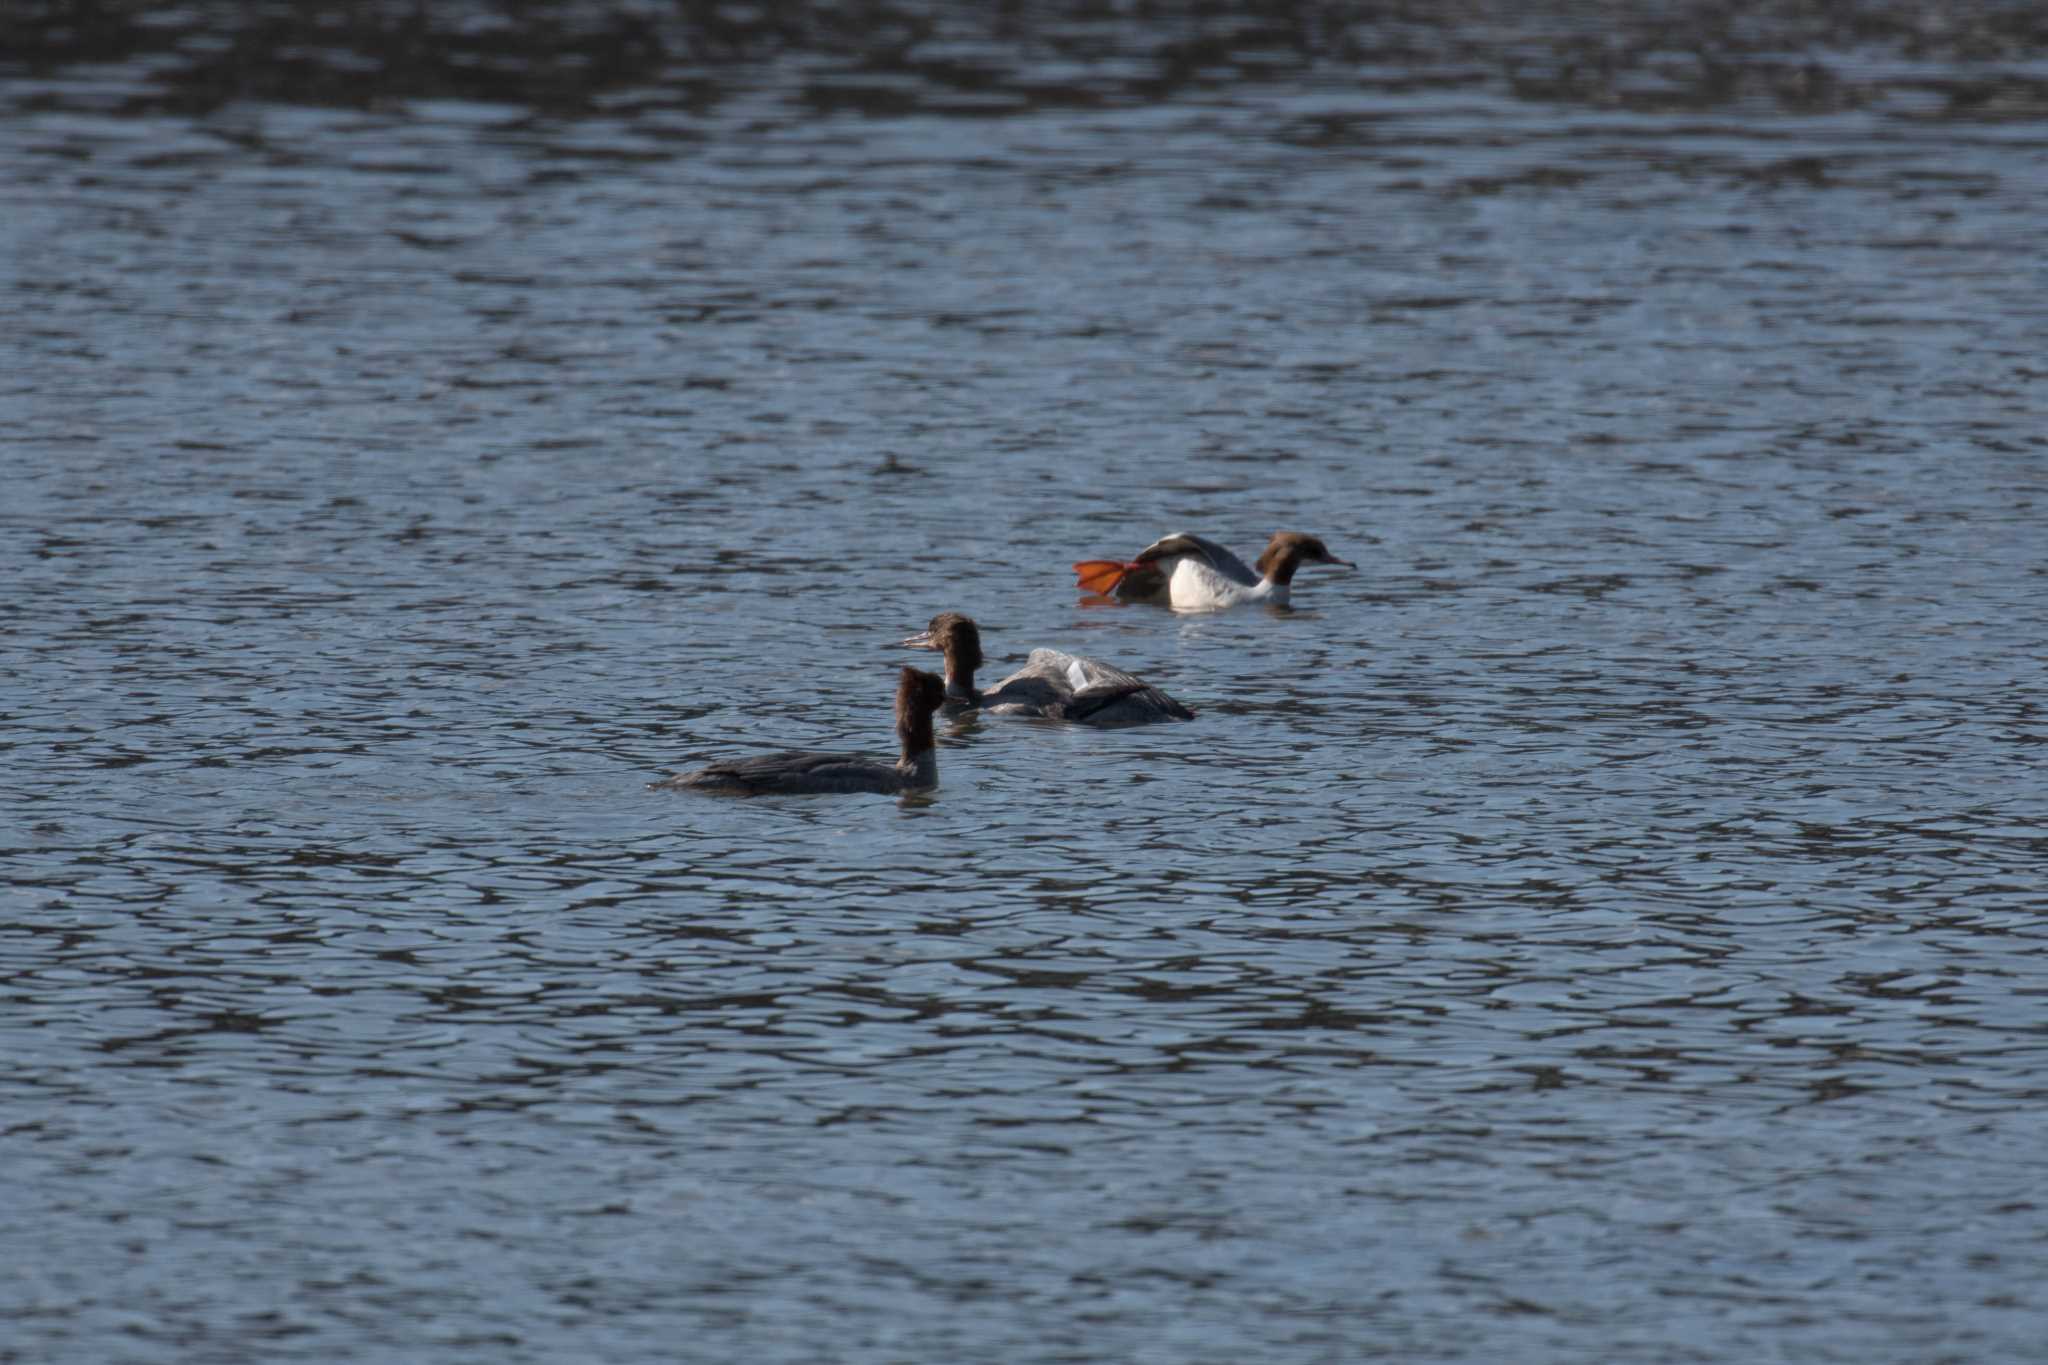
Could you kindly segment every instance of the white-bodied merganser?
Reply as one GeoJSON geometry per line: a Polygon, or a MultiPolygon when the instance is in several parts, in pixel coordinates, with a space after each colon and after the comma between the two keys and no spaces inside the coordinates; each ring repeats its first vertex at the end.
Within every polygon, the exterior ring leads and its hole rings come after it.
{"type": "Polygon", "coordinates": [[[897,732],[901,743],[901,758],[893,766],[856,756],[811,752],[781,752],[718,763],[651,784],[656,789],[689,789],[742,796],[858,792],[893,794],[931,789],[937,785],[933,715],[945,702],[945,686],[936,675],[906,666],[901,670],[896,699],[897,732]]]}
{"type": "Polygon", "coordinates": [[[1294,572],[1304,564],[1326,564],[1352,568],[1357,566],[1331,555],[1320,538],[1297,532],[1277,532],[1251,569],[1226,549],[1202,537],[1184,531],[1157,540],[1128,562],[1097,560],[1075,563],[1079,588],[1128,601],[1154,603],[1186,611],[1211,610],[1254,602],[1287,604],[1294,572]]]}
{"type": "Polygon", "coordinates": [[[945,657],[945,689],[948,708],[976,708],[995,715],[1037,717],[1107,728],[1195,718],[1192,710],[1136,676],[1100,662],[1050,649],[1033,649],[1024,666],[985,692],[974,688],[973,675],[984,663],[977,624],[962,613],[946,612],[933,617],[926,630],[901,642],[906,647],[939,650],[945,657]]]}

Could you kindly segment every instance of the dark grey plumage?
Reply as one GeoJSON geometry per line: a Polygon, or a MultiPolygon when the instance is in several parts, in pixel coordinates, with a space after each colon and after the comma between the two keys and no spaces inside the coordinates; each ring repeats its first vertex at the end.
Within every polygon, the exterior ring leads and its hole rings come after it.
{"type": "Polygon", "coordinates": [[[855,755],[799,751],[781,752],[716,763],[651,784],[656,789],[685,789],[732,795],[863,793],[894,794],[931,789],[937,782],[932,716],[945,701],[944,683],[931,673],[904,666],[900,673],[896,702],[897,729],[902,755],[893,766],[855,755]]]}

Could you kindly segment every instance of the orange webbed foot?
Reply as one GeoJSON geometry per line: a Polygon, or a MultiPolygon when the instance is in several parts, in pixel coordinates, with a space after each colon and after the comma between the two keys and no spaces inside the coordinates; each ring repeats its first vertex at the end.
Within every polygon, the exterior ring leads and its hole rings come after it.
{"type": "Polygon", "coordinates": [[[1112,561],[1094,560],[1075,563],[1073,567],[1077,575],[1077,586],[1090,592],[1106,596],[1113,595],[1117,587],[1134,565],[1112,561]]]}

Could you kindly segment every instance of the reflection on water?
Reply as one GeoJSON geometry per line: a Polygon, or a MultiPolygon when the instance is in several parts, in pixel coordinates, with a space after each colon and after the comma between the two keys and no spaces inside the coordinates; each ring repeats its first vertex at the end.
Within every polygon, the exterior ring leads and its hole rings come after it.
{"type": "Polygon", "coordinates": [[[37,1359],[667,1359],[680,1338],[760,1359],[2024,1359],[2044,1332],[2039,1140],[2044,596],[2039,21],[2026,7],[1751,11],[1183,9],[476,5],[141,9],[7,6],[0,428],[6,910],[0,921],[13,1184],[3,1339],[37,1359]],[[718,802],[643,790],[660,773],[763,747],[887,750],[897,640],[946,608],[977,617],[999,672],[1039,644],[1115,660],[1189,703],[1196,723],[1108,733],[982,717],[944,726],[935,798],[718,802]],[[1080,603],[1067,565],[1184,527],[1248,548],[1279,528],[1319,532],[1361,572],[1302,579],[1292,611],[1190,616],[1080,603]]]}
{"type": "Polygon", "coordinates": [[[566,114],[602,111],[622,92],[662,87],[661,104],[703,113],[779,59],[798,68],[801,106],[815,114],[998,116],[1051,107],[1153,103],[1329,74],[1400,94],[1502,86],[1523,100],[1646,111],[1693,112],[1739,105],[1805,115],[1888,107],[1992,121],[2040,118],[2048,91],[2036,65],[2044,40],[2037,6],[2017,0],[1938,7],[1762,3],[1725,15],[1684,4],[1535,6],[1479,0],[1386,13],[1296,0],[1154,5],[1131,17],[1089,0],[1041,0],[1027,7],[940,6],[872,0],[856,8],[738,4],[709,0],[605,6],[538,0],[247,5],[208,0],[159,11],[113,0],[71,0],[63,6],[3,0],[12,68],[29,76],[67,75],[96,63],[128,66],[119,108],[203,116],[244,98],[367,109],[418,98],[471,100],[566,114]]]}

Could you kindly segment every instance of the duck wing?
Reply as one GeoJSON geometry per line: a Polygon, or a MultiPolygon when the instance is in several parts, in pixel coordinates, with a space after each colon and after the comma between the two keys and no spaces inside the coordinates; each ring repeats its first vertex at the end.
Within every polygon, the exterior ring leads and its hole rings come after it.
{"type": "Polygon", "coordinates": [[[883,792],[899,789],[901,783],[892,769],[860,756],[818,752],[780,752],[721,762],[675,776],[653,785],[664,788],[694,788],[736,794],[846,792],[866,791],[883,792]]]}
{"type": "Polygon", "coordinates": [[[984,699],[1020,712],[1073,723],[1109,726],[1147,723],[1158,720],[1195,718],[1192,711],[1135,675],[1093,659],[1044,648],[1033,650],[1024,667],[1004,680],[984,699]]]}
{"type": "Polygon", "coordinates": [[[1136,564],[1150,564],[1161,560],[1184,556],[1193,558],[1224,579],[1245,587],[1255,586],[1260,580],[1258,575],[1227,548],[1194,533],[1180,532],[1161,538],[1139,552],[1132,562],[1136,564]]]}
{"type": "Polygon", "coordinates": [[[990,713],[1020,715],[1049,715],[1069,697],[1086,679],[1071,674],[1068,667],[1071,657],[1054,650],[1034,649],[1024,665],[981,694],[980,706],[990,713]]]}

